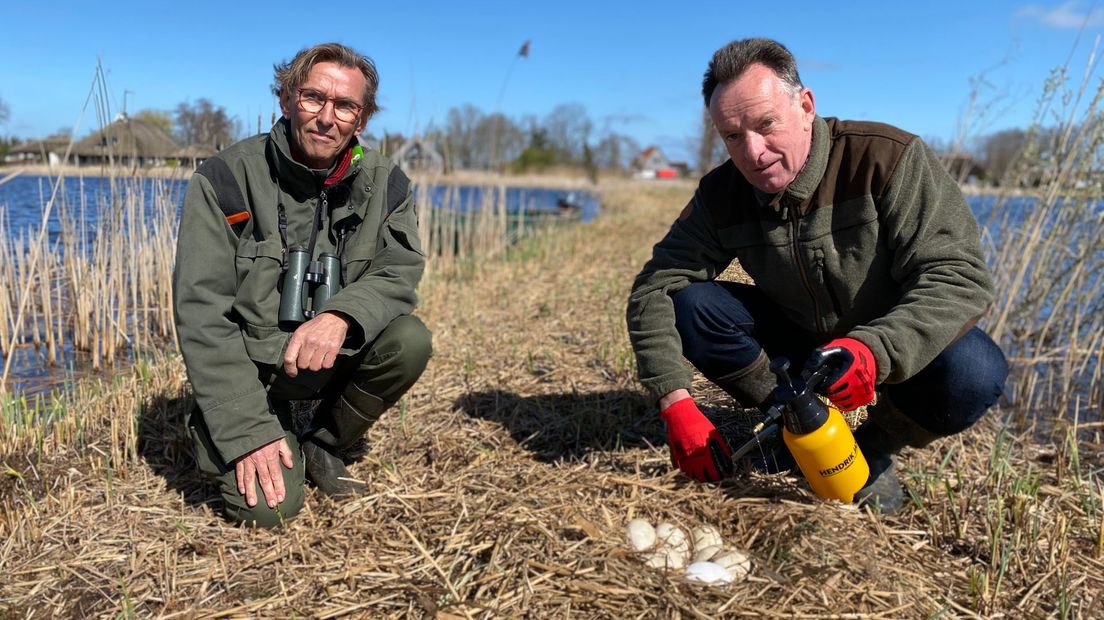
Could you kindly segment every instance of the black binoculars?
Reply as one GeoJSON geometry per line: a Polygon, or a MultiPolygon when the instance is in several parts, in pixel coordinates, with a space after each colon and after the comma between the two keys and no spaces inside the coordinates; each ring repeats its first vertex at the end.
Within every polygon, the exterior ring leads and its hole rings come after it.
{"type": "Polygon", "coordinates": [[[296,245],[288,249],[288,267],[283,276],[279,314],[279,324],[285,328],[292,328],[315,316],[327,300],[341,290],[341,265],[338,257],[330,253],[322,253],[317,261],[312,261],[309,250],[304,246],[296,245]]]}

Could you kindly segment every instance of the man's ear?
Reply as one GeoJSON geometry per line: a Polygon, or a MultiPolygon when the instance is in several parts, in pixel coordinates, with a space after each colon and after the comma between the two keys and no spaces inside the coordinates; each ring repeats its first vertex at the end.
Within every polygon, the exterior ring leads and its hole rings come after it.
{"type": "Polygon", "coordinates": [[[816,114],[815,107],[815,101],[813,93],[810,88],[803,88],[799,95],[799,103],[801,107],[803,120],[806,129],[811,129],[816,114]]]}
{"type": "Polygon", "coordinates": [[[291,118],[291,110],[295,107],[291,104],[289,91],[285,88],[279,97],[279,102],[282,116],[289,119],[291,118]]]}

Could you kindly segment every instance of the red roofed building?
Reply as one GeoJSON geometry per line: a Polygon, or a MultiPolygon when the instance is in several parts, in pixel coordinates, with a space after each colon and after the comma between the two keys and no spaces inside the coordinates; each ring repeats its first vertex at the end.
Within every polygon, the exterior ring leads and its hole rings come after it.
{"type": "Polygon", "coordinates": [[[679,177],[679,172],[669,161],[657,146],[649,146],[633,159],[631,167],[636,178],[672,179],[679,177]]]}

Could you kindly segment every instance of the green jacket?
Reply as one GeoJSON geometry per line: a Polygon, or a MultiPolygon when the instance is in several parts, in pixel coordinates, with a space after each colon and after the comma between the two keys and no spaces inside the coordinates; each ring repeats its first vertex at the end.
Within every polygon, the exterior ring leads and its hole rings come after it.
{"type": "Polygon", "coordinates": [[[748,184],[730,160],[704,176],[691,200],[635,280],[627,308],[628,328],[642,383],[655,398],[691,386],[692,372],[683,361],[671,296],[693,282],[713,280],[734,258],[787,317],[820,342],[847,335],[868,345],[877,361],[878,382],[900,383],[918,372],[980,317],[993,299],[992,283],[980,245],[979,227],[959,188],[926,145],[915,136],[884,124],[815,118],[810,153],[803,169],[785,191],[766,197],[748,184]]]}
{"type": "Polygon", "coordinates": [[[367,149],[350,167],[341,181],[322,192],[328,171],[313,171],[291,159],[287,120],[281,119],[267,135],[261,134],[232,145],[199,168],[187,187],[180,225],[174,276],[174,309],[180,346],[200,411],[225,463],[285,435],[277,418],[270,410],[257,364],[280,365],[290,332],[278,327],[280,295],[277,288],[283,269],[285,250],[279,230],[279,203],[287,214],[287,245],[307,244],[316,208],[326,205],[313,256],[343,248],[344,287],[320,309],[340,311],[353,320],[341,354],[354,354],[370,343],[395,318],[412,312],[416,303],[415,290],[425,266],[408,178],[388,158],[367,149]],[[250,216],[240,231],[233,229],[220,205],[235,202],[243,203],[250,216]]]}

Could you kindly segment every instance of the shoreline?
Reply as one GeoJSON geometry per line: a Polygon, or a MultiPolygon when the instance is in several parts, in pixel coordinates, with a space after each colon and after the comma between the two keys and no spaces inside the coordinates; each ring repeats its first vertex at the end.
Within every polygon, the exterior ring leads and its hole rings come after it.
{"type": "MultiPolygon", "coordinates": [[[[440,184],[504,185],[520,187],[543,187],[597,190],[601,182],[620,179],[631,180],[628,175],[613,173],[599,174],[599,182],[592,182],[584,173],[558,168],[544,173],[506,174],[475,170],[463,170],[438,174],[410,173],[411,180],[417,183],[440,184]]],[[[40,164],[0,166],[0,183],[21,176],[97,177],[101,178],[120,177],[183,180],[189,179],[195,169],[165,166],[134,168],[128,167],[84,166],[66,165],[52,166],[40,164]]],[[[660,182],[674,185],[686,183],[688,178],[660,182]]]]}

